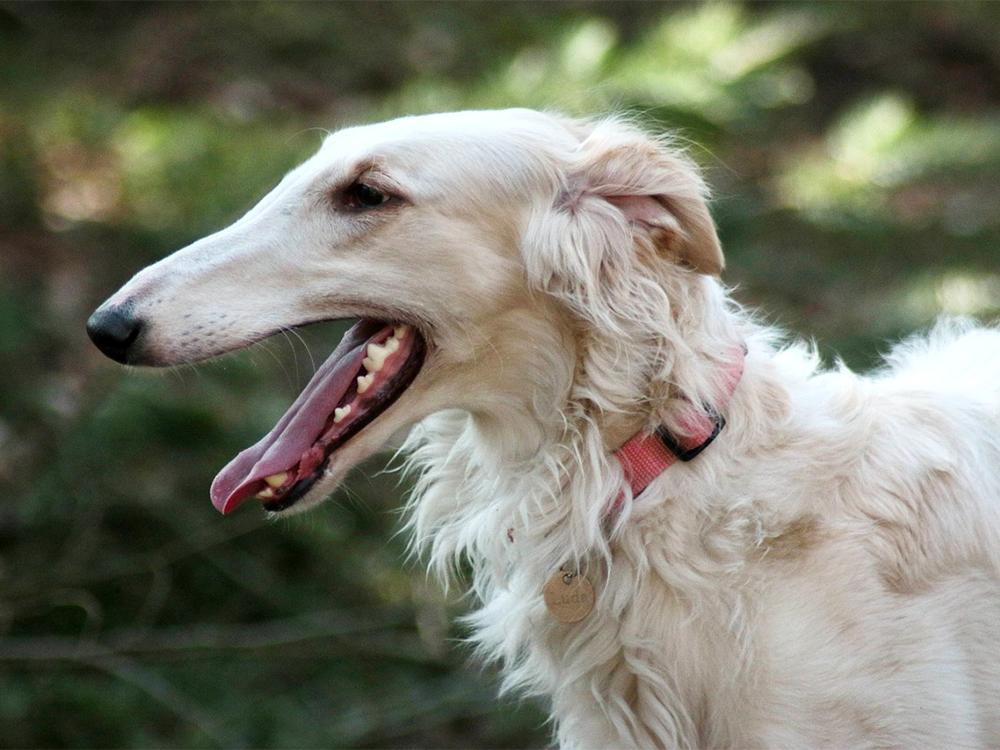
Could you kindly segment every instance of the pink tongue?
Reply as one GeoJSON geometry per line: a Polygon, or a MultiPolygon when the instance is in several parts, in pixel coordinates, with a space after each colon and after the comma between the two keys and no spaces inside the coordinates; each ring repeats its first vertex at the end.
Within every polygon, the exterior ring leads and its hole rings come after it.
{"type": "Polygon", "coordinates": [[[367,342],[385,326],[365,319],[350,328],[336,349],[318,370],[303,391],[270,432],[258,442],[235,457],[215,478],[210,493],[214,507],[224,514],[231,512],[251,495],[255,484],[266,477],[292,468],[319,437],[330,415],[346,394],[360,369],[367,342]]]}

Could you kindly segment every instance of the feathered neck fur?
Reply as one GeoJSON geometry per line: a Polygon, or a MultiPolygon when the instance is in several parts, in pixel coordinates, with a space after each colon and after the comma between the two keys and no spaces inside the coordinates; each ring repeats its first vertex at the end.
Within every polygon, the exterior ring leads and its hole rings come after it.
{"type": "MultiPolygon", "coordinates": [[[[634,735],[636,742],[681,739],[690,720],[678,701],[676,715],[665,708],[663,733],[625,726],[637,715],[633,698],[607,687],[620,667],[622,642],[615,623],[621,612],[647,591],[657,561],[671,556],[669,537],[655,542],[662,549],[649,549],[639,518],[685,509],[683,516],[709,514],[722,499],[710,493],[698,496],[695,486],[725,469],[726,459],[764,426],[747,424],[749,413],[778,415],[779,390],[761,385],[738,389],[727,413],[727,434],[698,460],[699,466],[671,468],[634,500],[612,451],[634,432],[661,424],[680,434],[684,411],[693,404],[715,403],[724,389],[723,375],[740,343],[750,347],[744,381],[764,378],[756,364],[771,346],[763,333],[712,278],[671,266],[654,286],[642,291],[649,304],[599,311],[606,319],[577,333],[572,379],[561,403],[549,392],[538,393],[520,409],[508,411],[504,420],[483,418],[457,411],[439,414],[423,422],[408,439],[409,467],[419,473],[408,508],[414,551],[424,554],[445,585],[464,562],[471,571],[471,588],[482,606],[469,617],[473,641],[484,656],[505,664],[505,685],[550,697],[562,744],[575,744],[590,703],[573,698],[589,691],[619,705],[601,726],[622,724],[608,742],[634,735]],[[585,571],[598,591],[597,608],[584,622],[562,626],[547,614],[540,595],[545,582],[563,564],[585,571]],[[770,409],[749,408],[750,393],[772,401],[770,409]],[[608,515],[609,503],[622,491],[627,498],[613,518],[608,515]],[[563,403],[554,419],[552,404],[563,403]]],[[[716,571],[675,568],[667,580],[653,575],[659,594],[701,604],[717,586],[716,571]]],[[[723,616],[732,620],[740,602],[725,602],[723,616]]],[[[539,342],[538,350],[557,357],[559,349],[539,342]]],[[[659,684],[655,694],[669,697],[675,688],[659,684]]],[[[689,534],[679,525],[672,533],[689,534]]]]}

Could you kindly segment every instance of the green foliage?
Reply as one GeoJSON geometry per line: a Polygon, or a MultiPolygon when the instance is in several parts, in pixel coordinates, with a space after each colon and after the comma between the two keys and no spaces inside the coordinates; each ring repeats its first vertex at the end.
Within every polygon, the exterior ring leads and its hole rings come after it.
{"type": "MultiPolygon", "coordinates": [[[[895,94],[882,94],[854,106],[834,123],[820,148],[814,153],[799,154],[780,177],[780,194],[787,204],[817,222],[846,223],[868,220],[884,224],[901,223],[925,224],[934,219],[947,221],[956,201],[963,201],[963,195],[946,195],[942,203],[923,201],[909,210],[905,199],[918,190],[941,192],[934,187],[949,178],[970,178],[995,171],[1000,164],[1000,110],[971,116],[948,114],[921,117],[912,101],[895,94]]],[[[973,233],[988,226],[997,227],[1000,217],[985,205],[973,216],[965,214],[953,229],[973,233]]],[[[953,184],[946,186],[947,193],[955,193],[953,184]]]]}
{"type": "Polygon", "coordinates": [[[863,368],[892,338],[926,325],[940,312],[992,316],[999,311],[1000,114],[1000,6],[988,3],[847,4],[457,3],[222,3],[207,4],[0,4],[0,392],[0,662],[0,746],[251,747],[525,746],[545,743],[544,707],[496,698],[496,675],[467,664],[456,619],[469,602],[445,597],[406,556],[395,511],[406,488],[375,458],[327,506],[305,518],[266,524],[251,508],[224,520],[211,509],[206,494],[215,469],[268,428],[331,347],[341,327],[310,329],[210,364],[154,375],[115,368],[88,345],[82,326],[91,309],[141,266],[236,217],[318,144],[326,127],[436,109],[514,105],[631,113],[655,128],[679,130],[717,188],[716,212],[738,297],[863,368]]]}

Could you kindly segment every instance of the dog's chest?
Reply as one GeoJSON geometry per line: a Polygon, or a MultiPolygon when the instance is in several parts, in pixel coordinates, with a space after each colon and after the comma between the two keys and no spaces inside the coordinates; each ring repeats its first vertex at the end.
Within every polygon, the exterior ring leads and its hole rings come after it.
{"type": "MultiPolygon", "coordinates": [[[[568,604],[569,619],[545,603],[545,578],[511,575],[507,587],[498,587],[481,612],[505,621],[499,628],[494,620],[475,636],[490,652],[520,655],[507,663],[508,674],[516,681],[551,698],[553,715],[564,731],[586,735],[590,747],[594,736],[604,736],[615,746],[622,744],[614,726],[632,725],[651,747],[659,743],[656,727],[643,727],[648,717],[668,717],[677,731],[675,747],[723,743],[734,737],[738,729],[727,725],[727,707],[740,705],[746,698],[736,693],[748,682],[735,678],[745,671],[745,644],[740,640],[744,606],[738,593],[721,590],[698,591],[696,598],[670,584],[656,569],[666,559],[655,559],[651,569],[648,555],[640,562],[619,549],[610,568],[595,564],[583,575],[594,591],[593,605],[568,604]]],[[[675,560],[671,572],[672,579],[698,581],[705,571],[675,560]]],[[[571,593],[571,587],[558,587],[560,592],[571,593]]]]}

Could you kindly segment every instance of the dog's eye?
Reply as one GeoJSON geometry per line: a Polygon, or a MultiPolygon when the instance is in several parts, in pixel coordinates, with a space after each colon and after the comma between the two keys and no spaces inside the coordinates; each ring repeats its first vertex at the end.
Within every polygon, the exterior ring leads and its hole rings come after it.
{"type": "Polygon", "coordinates": [[[344,190],[343,195],[344,204],[348,209],[359,210],[376,208],[388,202],[391,196],[372,186],[362,182],[354,182],[344,190]]]}

